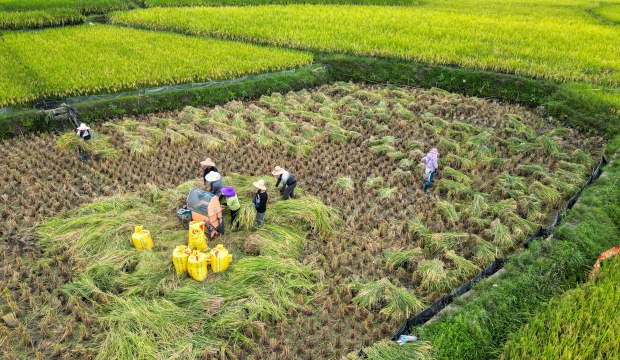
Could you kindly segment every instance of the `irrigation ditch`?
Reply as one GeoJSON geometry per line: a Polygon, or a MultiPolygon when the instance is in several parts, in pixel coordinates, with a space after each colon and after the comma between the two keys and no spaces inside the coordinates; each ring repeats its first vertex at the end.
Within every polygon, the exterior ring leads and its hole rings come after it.
{"type": "MultiPolygon", "coordinates": [[[[504,267],[504,264],[511,258],[507,257],[505,258],[497,258],[487,267],[483,269],[480,273],[470,280],[461,285],[451,292],[436,301],[428,307],[417,314],[406,320],[404,324],[392,335],[391,340],[395,341],[399,339],[401,335],[409,335],[412,327],[423,325],[430,320],[442,310],[452,303],[455,298],[463,295],[469,291],[473,285],[481,280],[489,277],[504,267]]],[[[595,170],[585,183],[570,199],[562,210],[558,212],[553,223],[547,227],[540,226],[522,245],[522,249],[527,249],[533,240],[547,237],[560,223],[565,213],[573,208],[582,192],[588,186],[594,181],[600,177],[603,167],[608,163],[605,157],[602,156],[595,170]]],[[[358,355],[362,358],[366,357],[362,349],[358,355]]]]}

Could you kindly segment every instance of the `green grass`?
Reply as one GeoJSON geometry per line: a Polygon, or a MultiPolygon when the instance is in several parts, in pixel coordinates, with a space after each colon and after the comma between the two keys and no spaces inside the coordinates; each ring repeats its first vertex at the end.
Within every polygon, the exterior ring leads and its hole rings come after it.
{"type": "Polygon", "coordinates": [[[433,63],[452,64],[470,68],[511,73],[560,81],[579,81],[617,86],[620,82],[620,48],[615,46],[620,35],[620,28],[601,23],[583,10],[596,3],[588,0],[558,1],[471,1],[467,3],[452,1],[430,1],[419,7],[378,7],[307,5],[208,8],[150,9],[114,14],[112,22],[239,40],[243,40],[324,52],[338,52],[372,56],[395,57],[433,63]]]}
{"type": "Polygon", "coordinates": [[[569,290],[561,296],[552,299],[546,307],[523,328],[512,335],[506,345],[502,359],[575,359],[620,358],[620,343],[616,335],[620,333],[620,322],[612,320],[620,318],[620,285],[620,256],[606,261],[597,279],[573,290],[569,290]]]}
{"type": "Polygon", "coordinates": [[[46,97],[60,97],[98,93],[112,93],[130,89],[195,82],[203,82],[219,79],[229,79],[249,74],[262,73],[296,67],[307,64],[312,60],[312,55],[289,50],[268,48],[246,44],[199,38],[103,25],[58,28],[34,32],[20,32],[4,33],[0,44],[3,66],[0,72],[0,81],[9,85],[0,89],[0,106],[20,104],[46,97]]]}

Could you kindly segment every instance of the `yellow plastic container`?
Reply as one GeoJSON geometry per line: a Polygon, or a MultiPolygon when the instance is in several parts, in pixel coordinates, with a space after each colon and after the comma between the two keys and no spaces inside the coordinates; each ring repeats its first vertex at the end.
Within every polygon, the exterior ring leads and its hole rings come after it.
{"type": "Polygon", "coordinates": [[[224,248],[222,244],[218,244],[215,248],[210,250],[210,260],[212,272],[221,272],[226,270],[232,260],[232,254],[229,254],[228,250],[224,248]]]}
{"type": "Polygon", "coordinates": [[[188,265],[188,258],[191,254],[191,250],[187,246],[181,245],[175,248],[173,252],[172,259],[176,272],[176,274],[187,273],[188,265]]]}
{"type": "Polygon", "coordinates": [[[154,245],[149,231],[144,229],[143,230],[143,226],[140,225],[135,227],[135,231],[132,236],[133,243],[137,250],[149,249],[153,249],[154,245]]]}
{"type": "Polygon", "coordinates": [[[189,276],[198,281],[204,281],[206,278],[208,273],[207,258],[207,254],[194,250],[190,256],[189,254],[187,268],[189,276]]]}
{"type": "Polygon", "coordinates": [[[205,223],[202,221],[191,221],[189,229],[189,238],[188,245],[191,250],[197,250],[205,252],[208,251],[207,240],[204,231],[205,223]]]}

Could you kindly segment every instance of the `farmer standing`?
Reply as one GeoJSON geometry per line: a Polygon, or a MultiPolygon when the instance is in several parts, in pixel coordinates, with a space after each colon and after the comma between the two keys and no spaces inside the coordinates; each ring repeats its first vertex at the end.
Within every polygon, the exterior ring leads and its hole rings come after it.
{"type": "Polygon", "coordinates": [[[290,198],[294,198],[294,190],[297,184],[296,180],[293,175],[292,175],[287,171],[279,166],[276,166],[272,172],[272,175],[276,177],[277,181],[275,187],[277,188],[281,181],[283,184],[281,190],[280,188],[280,193],[283,193],[284,200],[288,200],[290,196],[290,198]]]}
{"type": "Polygon", "coordinates": [[[204,172],[202,177],[205,185],[207,184],[207,182],[205,178],[210,172],[218,172],[217,168],[215,167],[215,163],[209,158],[207,158],[199,164],[205,167],[204,172]]]}
{"type": "Polygon", "coordinates": [[[268,196],[266,191],[267,189],[264,180],[261,179],[253,183],[253,186],[257,188],[258,190],[252,202],[254,205],[257,212],[256,217],[256,223],[260,226],[264,225],[264,220],[267,207],[268,196]]]}
{"type": "MultiPolygon", "coordinates": [[[[205,182],[207,182],[207,191],[219,197],[222,195],[221,190],[223,187],[223,181],[219,173],[218,172],[210,171],[205,177],[205,182]]],[[[220,200],[221,202],[221,197],[220,200]]]]}
{"type": "Polygon", "coordinates": [[[426,167],[424,175],[424,179],[426,180],[424,187],[424,193],[430,187],[434,177],[436,171],[438,167],[438,161],[439,153],[436,148],[432,148],[426,156],[422,158],[422,162],[426,167]]]}
{"type": "Polygon", "coordinates": [[[232,186],[227,186],[221,189],[221,193],[226,196],[227,200],[226,204],[230,211],[231,215],[231,230],[235,227],[236,220],[240,207],[240,203],[235,191],[232,186]]]}

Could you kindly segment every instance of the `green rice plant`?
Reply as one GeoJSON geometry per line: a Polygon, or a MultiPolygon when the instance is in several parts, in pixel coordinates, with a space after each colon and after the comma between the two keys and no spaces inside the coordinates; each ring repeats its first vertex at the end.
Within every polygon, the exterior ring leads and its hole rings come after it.
{"type": "Polygon", "coordinates": [[[508,196],[514,199],[518,198],[524,194],[527,190],[527,183],[526,178],[511,175],[506,172],[504,172],[497,177],[497,178],[495,187],[493,193],[497,193],[503,197],[508,196]]]}
{"type": "Polygon", "coordinates": [[[539,165],[533,164],[521,164],[517,166],[517,170],[519,170],[523,175],[528,176],[535,175],[540,179],[548,176],[550,172],[548,172],[539,165]]]}
{"type": "Polygon", "coordinates": [[[391,188],[383,188],[383,187],[378,189],[378,194],[381,199],[389,198],[393,195],[398,192],[398,188],[395,187],[391,188]]]}
{"type": "Polygon", "coordinates": [[[384,136],[380,138],[374,137],[376,136],[371,136],[368,140],[368,142],[371,146],[389,144],[393,145],[395,141],[395,140],[394,136],[384,136]]]}
{"type": "Polygon", "coordinates": [[[437,204],[439,208],[439,213],[443,215],[448,221],[452,223],[456,223],[458,222],[460,218],[460,214],[459,213],[451,202],[443,200],[438,200],[437,204]]]}
{"type": "Polygon", "coordinates": [[[56,147],[63,152],[68,153],[66,152],[75,151],[77,155],[77,147],[80,146],[87,152],[102,158],[118,158],[120,151],[114,148],[111,144],[110,137],[105,135],[98,134],[92,137],[91,140],[80,143],[80,138],[73,132],[68,132],[59,137],[56,142],[56,147]]]}
{"type": "Polygon", "coordinates": [[[458,143],[447,138],[442,136],[440,136],[437,144],[437,148],[443,153],[449,153],[460,154],[460,147],[458,143]]]}
{"type": "Polygon", "coordinates": [[[292,50],[270,49],[254,45],[167,33],[157,32],[98,24],[82,26],[51,28],[35,32],[18,32],[4,33],[1,53],[3,57],[0,74],[1,83],[14,83],[15,86],[0,88],[0,106],[22,104],[37,99],[53,97],[57,98],[98,93],[114,93],[157,86],[237,78],[245,75],[275,71],[307,64],[313,60],[310,54],[292,50]],[[38,74],[39,82],[23,83],[21,77],[13,72],[38,74]],[[81,70],[81,76],[76,76],[72,70],[78,66],[81,70]],[[208,59],[198,54],[210,53],[208,59]],[[133,51],[125,51],[129,45],[133,51]],[[81,43],[77,49],[74,43],[81,43]],[[135,64],[128,67],[122,64],[135,64]]]}
{"type": "Polygon", "coordinates": [[[349,177],[340,177],[336,180],[335,184],[336,188],[345,192],[351,192],[355,189],[355,185],[353,179],[349,177]]]}
{"type": "Polygon", "coordinates": [[[411,249],[407,250],[403,249],[399,249],[391,250],[386,252],[386,264],[389,269],[395,269],[400,267],[412,269],[414,268],[417,261],[423,258],[423,250],[418,247],[411,249]]]}
{"type": "Polygon", "coordinates": [[[437,182],[437,188],[442,192],[448,193],[449,195],[453,195],[454,197],[459,198],[469,197],[473,192],[470,187],[465,184],[447,179],[443,178],[437,182]]]}
{"type": "Polygon", "coordinates": [[[190,357],[197,357],[202,353],[204,348],[216,349],[219,343],[216,339],[209,338],[194,330],[201,324],[208,321],[207,313],[180,308],[170,301],[161,298],[149,300],[137,297],[116,298],[114,303],[105,308],[106,314],[98,318],[105,325],[107,330],[98,349],[97,359],[152,359],[162,356],[169,357],[179,353],[183,353],[190,357]]]}
{"type": "Polygon", "coordinates": [[[390,131],[389,126],[385,124],[377,124],[375,128],[375,131],[379,133],[382,132],[390,131]]]}
{"type": "Polygon", "coordinates": [[[481,268],[470,261],[462,257],[457,255],[453,250],[449,250],[444,254],[446,258],[452,261],[455,267],[457,276],[461,280],[467,280],[473,277],[481,272],[481,268]]]}
{"type": "Polygon", "coordinates": [[[85,18],[81,13],[73,9],[52,9],[44,10],[36,9],[38,10],[24,11],[14,11],[8,12],[0,11],[0,29],[10,29],[14,30],[32,28],[36,28],[67,25],[84,23],[85,18]]]}
{"type": "Polygon", "coordinates": [[[512,236],[509,228],[501,223],[500,219],[496,219],[491,222],[491,226],[490,229],[484,231],[487,235],[493,239],[493,243],[499,247],[500,249],[505,250],[512,248],[514,245],[514,240],[512,236]]]}
{"type": "Polygon", "coordinates": [[[410,166],[413,164],[412,161],[406,158],[402,159],[401,159],[399,163],[399,167],[407,169],[406,168],[412,167],[410,166]]]}
{"type": "Polygon", "coordinates": [[[580,174],[560,169],[559,169],[555,171],[555,172],[559,179],[560,179],[565,182],[575,185],[582,185],[584,182],[584,180],[580,174]]]}
{"type": "Polygon", "coordinates": [[[394,151],[394,150],[393,146],[385,144],[381,144],[383,145],[379,145],[371,146],[371,152],[378,155],[384,155],[390,152],[394,151]]]}
{"type": "Polygon", "coordinates": [[[498,252],[497,246],[483,239],[479,238],[476,243],[472,250],[473,254],[474,254],[473,259],[475,263],[482,267],[486,267],[495,260],[496,256],[500,255],[501,257],[501,252],[498,252]]]}
{"type": "Polygon", "coordinates": [[[552,137],[545,135],[541,135],[537,137],[536,141],[540,146],[542,154],[547,155],[554,155],[554,156],[560,152],[561,146],[560,148],[561,139],[557,137],[552,137]]]}
{"type": "Polygon", "coordinates": [[[512,154],[524,154],[529,155],[535,153],[541,149],[541,145],[539,143],[521,142],[520,143],[514,144],[509,147],[510,150],[512,154]]]}
{"type": "Polygon", "coordinates": [[[419,263],[418,268],[414,274],[414,276],[420,280],[420,287],[422,290],[434,293],[444,292],[450,288],[452,282],[444,263],[438,259],[433,259],[431,260],[424,260],[419,263]]]}
{"type": "Polygon", "coordinates": [[[593,160],[592,157],[585,153],[580,149],[577,149],[573,151],[571,155],[574,160],[578,163],[587,167],[592,167],[596,166],[596,161],[593,160]]]}
{"type": "Polygon", "coordinates": [[[221,308],[224,303],[223,297],[207,293],[204,289],[194,286],[184,286],[166,293],[165,298],[177,306],[181,308],[187,309],[191,312],[203,312],[209,314],[214,314],[221,308]]]}
{"type": "Polygon", "coordinates": [[[573,172],[573,173],[585,175],[588,172],[585,166],[581,164],[568,162],[561,159],[558,163],[558,167],[567,171],[573,172]]]}
{"type": "Polygon", "coordinates": [[[511,229],[513,237],[516,241],[520,241],[524,240],[528,237],[537,229],[539,225],[531,221],[524,219],[520,217],[515,217],[514,221],[511,229]]]}
{"type": "Polygon", "coordinates": [[[543,181],[563,194],[569,194],[574,193],[581,187],[577,184],[563,181],[560,177],[554,174],[552,174],[543,181]]]}
{"type": "Polygon", "coordinates": [[[246,203],[242,203],[242,204],[236,219],[238,228],[240,230],[248,230],[254,227],[255,225],[256,211],[253,204],[250,202],[246,203]]]}
{"type": "Polygon", "coordinates": [[[460,172],[448,166],[447,166],[442,169],[444,175],[449,178],[453,179],[454,181],[468,185],[472,183],[472,179],[471,177],[460,172]]]}
{"type": "Polygon", "coordinates": [[[445,156],[445,163],[451,166],[452,167],[457,168],[460,170],[471,170],[475,169],[475,163],[471,160],[467,158],[463,157],[461,157],[453,153],[449,153],[449,154],[445,156]]]}
{"type": "Polygon", "coordinates": [[[389,151],[391,152],[387,152],[387,156],[393,159],[398,160],[399,160],[405,157],[405,154],[399,151],[389,151]]]}
{"type": "Polygon", "coordinates": [[[415,140],[412,140],[407,143],[407,149],[411,150],[412,149],[420,148],[421,147],[421,143],[419,141],[415,140]]]}
{"type": "Polygon", "coordinates": [[[470,235],[466,233],[456,232],[451,232],[447,233],[435,233],[431,234],[427,242],[431,249],[435,251],[440,253],[444,253],[450,250],[458,250],[461,248],[461,244],[468,240],[470,235]]]}
{"type": "Polygon", "coordinates": [[[275,143],[274,139],[267,136],[265,135],[256,134],[252,135],[252,140],[256,140],[255,141],[260,148],[265,149],[273,147],[275,143]]]}
{"type": "Polygon", "coordinates": [[[416,313],[424,308],[424,304],[411,292],[404,288],[399,288],[392,284],[390,280],[386,278],[381,279],[370,283],[356,285],[354,288],[359,290],[358,294],[353,298],[353,303],[371,310],[380,310],[380,313],[391,319],[404,319],[409,312],[416,313]]]}
{"type": "Polygon", "coordinates": [[[504,118],[507,122],[511,131],[520,138],[531,139],[536,137],[536,133],[532,127],[526,124],[525,120],[521,116],[514,114],[505,114],[504,118]]]}
{"type": "Polygon", "coordinates": [[[556,190],[550,187],[545,185],[538,181],[536,181],[529,186],[529,191],[540,199],[546,204],[550,206],[554,206],[559,205],[562,199],[562,194],[556,190]]]}
{"type": "Polygon", "coordinates": [[[418,219],[412,219],[407,222],[407,233],[414,237],[424,238],[428,236],[430,232],[428,228],[422,220],[418,219]]]}
{"type": "Polygon", "coordinates": [[[302,224],[316,234],[322,237],[333,235],[337,227],[341,222],[338,212],[334,209],[324,204],[316,197],[307,196],[305,197],[297,198],[286,201],[279,201],[271,206],[268,215],[272,217],[270,221],[281,226],[290,226],[292,223],[297,222],[302,224]]]}
{"type": "Polygon", "coordinates": [[[165,133],[169,140],[171,144],[175,144],[182,145],[187,144],[189,140],[187,137],[180,133],[170,128],[165,129],[165,133]]]}
{"type": "Polygon", "coordinates": [[[257,245],[258,245],[260,255],[279,257],[283,257],[298,258],[305,240],[303,229],[298,229],[295,231],[291,231],[291,229],[276,225],[268,224],[264,224],[255,234],[259,236],[261,240],[257,245]]]}
{"type": "Polygon", "coordinates": [[[377,177],[369,177],[366,179],[365,186],[377,189],[381,187],[383,183],[383,177],[379,176],[377,177]]]}
{"type": "Polygon", "coordinates": [[[91,0],[87,2],[80,0],[32,0],[28,1],[12,0],[3,0],[0,4],[0,11],[15,12],[20,12],[32,10],[45,10],[47,11],[59,9],[74,9],[86,15],[104,13],[117,10],[125,10],[129,8],[129,2],[126,0],[91,0]]]}
{"type": "Polygon", "coordinates": [[[405,171],[399,168],[398,168],[390,173],[392,176],[396,176],[404,180],[408,180],[411,179],[412,176],[411,171],[405,171]]]}
{"type": "Polygon", "coordinates": [[[480,194],[474,194],[471,202],[467,209],[467,213],[474,217],[480,218],[489,210],[489,206],[486,197],[480,194]]]}
{"type": "Polygon", "coordinates": [[[489,207],[489,211],[494,217],[499,218],[506,221],[515,217],[518,217],[517,212],[517,202],[513,199],[507,199],[505,200],[497,201],[488,203],[489,207]]]}
{"type": "MultiPolygon", "coordinates": [[[[422,360],[431,358],[432,350],[433,349],[430,343],[426,341],[420,340],[409,342],[401,346],[390,340],[383,340],[374,344],[370,347],[363,348],[363,351],[367,356],[369,360],[380,360],[384,359],[399,360],[422,360]]],[[[346,360],[356,360],[359,358],[357,350],[347,355],[346,360]]]]}
{"type": "Polygon", "coordinates": [[[467,149],[473,149],[478,148],[484,144],[494,140],[495,134],[488,130],[484,130],[478,134],[474,136],[470,136],[465,140],[464,145],[467,149]]]}

